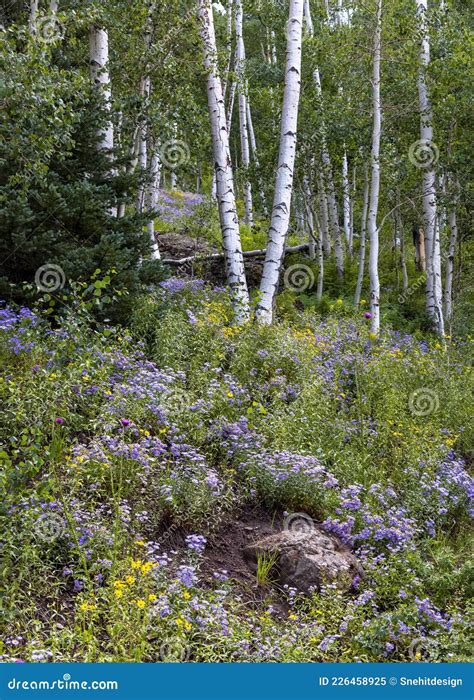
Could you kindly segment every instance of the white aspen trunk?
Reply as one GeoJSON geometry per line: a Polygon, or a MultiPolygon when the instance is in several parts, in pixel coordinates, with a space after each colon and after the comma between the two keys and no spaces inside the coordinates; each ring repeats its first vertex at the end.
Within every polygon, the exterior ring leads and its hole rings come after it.
{"type": "Polygon", "coordinates": [[[312,192],[310,187],[308,178],[304,177],[303,183],[304,193],[304,201],[306,213],[306,219],[308,227],[308,234],[309,258],[314,260],[316,256],[316,248],[315,233],[314,218],[312,206],[312,192]]]}
{"type": "MultiPolygon", "coordinates": [[[[97,26],[93,25],[90,30],[90,69],[92,79],[97,88],[101,93],[106,110],[110,116],[111,108],[111,87],[108,69],[109,53],[108,35],[107,31],[97,26]]],[[[107,153],[111,159],[114,145],[114,135],[112,123],[110,119],[100,133],[99,149],[107,153]]]]}
{"type": "Polygon", "coordinates": [[[344,273],[344,250],[342,245],[341,236],[334,183],[333,178],[331,161],[326,140],[326,128],[324,118],[322,111],[322,93],[320,75],[317,67],[313,74],[318,99],[320,102],[321,111],[322,149],[321,154],[323,166],[323,176],[328,205],[329,225],[334,243],[334,250],[336,262],[336,268],[337,276],[342,280],[344,273]]]}
{"type": "Polygon", "coordinates": [[[39,0],[30,0],[29,6],[29,10],[28,25],[30,34],[33,35],[36,33],[36,23],[38,11],[39,0]]]}
{"type": "Polygon", "coordinates": [[[320,216],[320,231],[322,238],[322,242],[324,253],[328,258],[331,253],[331,240],[329,232],[329,220],[327,194],[325,188],[323,173],[319,172],[317,176],[318,188],[318,201],[320,216]]]}
{"type": "MultiPolygon", "coordinates": [[[[277,66],[277,60],[275,43],[275,34],[272,30],[271,34],[267,29],[267,49],[268,65],[273,66],[277,66]]],[[[273,124],[275,127],[275,120],[274,116],[276,112],[276,106],[274,96],[274,91],[273,87],[270,87],[269,90],[271,109],[273,120],[273,124]]]]}
{"type": "Polygon", "coordinates": [[[405,245],[404,227],[403,225],[400,207],[400,193],[398,190],[397,195],[397,206],[394,211],[395,231],[396,244],[398,242],[400,257],[400,261],[402,273],[402,288],[404,292],[408,289],[409,284],[408,277],[408,273],[406,264],[405,245]]]}
{"type": "MultiPolygon", "coordinates": [[[[126,167],[125,171],[127,175],[133,173],[137,165],[138,161],[140,138],[140,130],[137,126],[134,131],[132,142],[132,147],[130,151],[130,159],[126,167]]],[[[126,206],[125,202],[120,202],[118,209],[117,217],[122,219],[125,215],[126,211],[126,206]]]]}
{"type": "MultiPolygon", "coordinates": [[[[90,69],[91,77],[96,88],[100,92],[107,115],[108,119],[104,127],[98,130],[98,150],[105,153],[111,162],[113,158],[114,140],[114,134],[113,125],[111,119],[111,86],[108,68],[109,58],[109,48],[108,35],[107,31],[95,25],[91,25],[89,35],[89,49],[90,69]]],[[[117,207],[111,207],[109,211],[111,216],[117,216],[117,207]]],[[[114,171],[111,167],[110,176],[114,175],[114,171]]]]}
{"type": "MultiPolygon", "coordinates": [[[[161,173],[161,162],[159,154],[159,149],[154,149],[153,152],[150,163],[150,174],[151,180],[148,186],[146,200],[147,209],[154,212],[157,204],[161,173]]],[[[147,231],[150,238],[152,253],[152,259],[160,260],[160,254],[158,244],[156,240],[155,233],[154,215],[153,213],[147,224],[147,231]]]]}
{"type": "MultiPolygon", "coordinates": [[[[422,184],[424,228],[425,240],[425,251],[427,263],[426,280],[427,312],[433,323],[434,328],[439,335],[444,336],[444,324],[442,304],[441,257],[439,231],[437,224],[437,208],[436,175],[433,163],[423,169],[422,184]]],[[[426,15],[427,11],[427,0],[417,0],[417,13],[422,36],[419,53],[418,89],[420,116],[420,137],[422,141],[429,144],[433,143],[433,114],[426,81],[426,72],[430,62],[430,42],[426,15]]]]}
{"type": "MultiPolygon", "coordinates": [[[[322,174],[318,174],[318,200],[320,215],[318,225],[318,231],[317,250],[319,266],[319,273],[317,291],[317,299],[321,302],[323,288],[324,270],[324,250],[329,257],[331,250],[328,227],[328,204],[327,197],[324,185],[324,178],[322,174]]],[[[310,0],[304,0],[304,20],[306,31],[310,37],[314,37],[314,27],[311,14],[310,0]]],[[[316,254],[314,235],[314,225],[313,232],[310,236],[309,247],[310,258],[314,258],[316,254]]],[[[309,194],[309,185],[306,177],[305,188],[309,194]]],[[[318,95],[320,97],[320,83],[317,81],[318,95]]]]}
{"type": "Polygon", "coordinates": [[[379,235],[377,224],[380,182],[380,151],[381,129],[381,101],[380,92],[381,38],[382,16],[382,0],[377,0],[377,22],[374,41],[373,76],[372,84],[373,114],[372,148],[371,153],[371,180],[367,226],[370,244],[369,265],[371,309],[371,332],[378,335],[380,328],[380,286],[378,269],[379,235]]]}
{"type": "Polygon", "coordinates": [[[226,99],[229,79],[230,72],[232,64],[232,39],[233,17],[233,10],[234,0],[228,0],[227,3],[226,13],[227,17],[226,38],[227,64],[223,84],[223,94],[224,100],[226,99]]]}
{"type": "Polygon", "coordinates": [[[445,318],[447,323],[450,323],[452,316],[452,291],[453,283],[454,261],[456,247],[458,235],[456,209],[454,205],[449,212],[449,218],[450,236],[448,254],[446,265],[446,272],[445,291],[444,302],[445,318]]]}
{"type": "Polygon", "coordinates": [[[217,182],[216,173],[214,169],[212,179],[212,183],[211,196],[213,200],[217,201],[217,182]]]}
{"type": "MultiPolygon", "coordinates": [[[[138,153],[137,157],[140,168],[142,174],[146,173],[148,162],[147,144],[149,128],[147,122],[147,117],[151,91],[151,80],[148,74],[148,54],[152,44],[153,26],[153,15],[155,8],[155,1],[151,0],[148,4],[148,12],[145,26],[144,37],[144,42],[146,69],[145,75],[140,78],[140,96],[142,100],[142,112],[138,129],[138,153]]],[[[147,194],[147,188],[143,182],[139,188],[136,207],[139,214],[143,211],[147,194]]]]}
{"type": "Polygon", "coordinates": [[[335,255],[337,276],[342,280],[344,273],[344,252],[342,244],[335,190],[330,157],[325,145],[322,152],[323,171],[323,175],[325,182],[328,207],[329,224],[334,244],[334,251],[335,255]]]}
{"type": "Polygon", "coordinates": [[[276,178],[274,199],[266,253],[260,288],[260,297],[256,310],[256,320],[262,324],[271,324],[273,317],[273,306],[278,287],[280,272],[283,259],[285,243],[289,225],[297,136],[298,113],[301,82],[301,58],[303,11],[303,0],[290,0],[290,10],[287,33],[287,47],[284,94],[282,111],[279,156],[276,178]]]}
{"type": "Polygon", "coordinates": [[[447,214],[445,202],[446,198],[446,179],[444,173],[440,173],[438,180],[438,185],[443,200],[442,203],[438,210],[438,218],[441,234],[442,234],[447,224],[447,214]]]}
{"type": "Polygon", "coordinates": [[[403,291],[407,291],[409,284],[408,275],[405,252],[404,231],[400,219],[399,220],[399,227],[400,247],[400,251],[402,274],[402,287],[403,291]]]}
{"type": "Polygon", "coordinates": [[[354,203],[356,198],[357,186],[357,169],[355,163],[353,168],[352,189],[352,194],[350,198],[350,226],[349,249],[349,254],[352,259],[353,252],[354,230],[354,203]]]}
{"type": "Polygon", "coordinates": [[[198,162],[198,167],[196,177],[196,194],[200,194],[201,190],[202,182],[202,173],[201,164],[202,163],[198,162]]]}
{"type": "Polygon", "coordinates": [[[324,278],[324,257],[322,235],[321,229],[319,229],[317,243],[317,249],[318,265],[319,269],[317,287],[317,300],[319,304],[322,299],[323,292],[324,278]]]}
{"type": "Polygon", "coordinates": [[[309,181],[305,177],[304,184],[306,196],[305,200],[306,204],[307,218],[309,230],[309,256],[312,260],[317,256],[319,271],[318,269],[317,292],[317,302],[320,303],[322,298],[324,281],[324,258],[321,225],[315,212],[313,206],[313,194],[309,185],[309,181]],[[316,235],[315,222],[316,222],[318,232],[316,235]]]}
{"type": "Polygon", "coordinates": [[[369,181],[368,166],[366,163],[364,170],[364,184],[363,205],[360,240],[358,271],[358,275],[354,300],[354,304],[357,309],[359,306],[364,277],[366,250],[366,236],[369,201],[369,190],[370,192],[369,181]]]}
{"type": "Polygon", "coordinates": [[[268,217],[268,210],[266,202],[266,199],[263,182],[260,170],[260,164],[258,156],[257,146],[252,117],[248,92],[247,93],[247,118],[249,133],[250,144],[253,158],[256,166],[260,199],[264,216],[268,217]]]}
{"type": "Polygon", "coordinates": [[[232,121],[234,108],[236,89],[237,91],[237,85],[236,81],[233,81],[230,88],[229,99],[227,110],[226,122],[228,135],[230,135],[232,126],[232,121]]]}
{"type": "MultiPolygon", "coordinates": [[[[147,111],[151,90],[151,81],[148,76],[141,79],[140,92],[143,102],[143,109],[142,122],[139,127],[138,134],[138,156],[137,161],[142,175],[146,172],[148,163],[148,155],[147,142],[148,128],[145,115],[147,111]]],[[[139,187],[137,195],[137,200],[136,207],[139,214],[143,211],[145,203],[145,197],[146,187],[143,182],[139,187]]]]}
{"type": "Polygon", "coordinates": [[[350,227],[350,218],[351,206],[350,187],[348,173],[348,163],[346,150],[344,147],[344,151],[342,165],[343,200],[343,221],[345,238],[349,251],[350,249],[350,242],[351,238],[350,227]]]}
{"type": "Polygon", "coordinates": [[[278,62],[276,48],[276,42],[275,33],[272,29],[271,34],[271,55],[272,65],[276,66],[278,62]]]}
{"type": "Polygon", "coordinates": [[[207,87],[209,111],[211,124],[218,200],[227,281],[231,292],[236,323],[242,324],[250,319],[250,304],[245,274],[235,196],[224,100],[222,92],[222,85],[218,74],[217,52],[211,0],[198,0],[199,16],[201,27],[200,31],[203,42],[204,64],[207,74],[207,87]]]}
{"type": "Polygon", "coordinates": [[[238,97],[239,111],[240,137],[244,183],[245,223],[252,227],[254,222],[253,213],[252,187],[249,178],[248,170],[250,165],[250,152],[247,117],[247,101],[245,87],[245,48],[243,36],[243,11],[242,0],[236,0],[236,14],[235,23],[237,48],[236,49],[236,63],[238,82],[238,97]]]}
{"type": "Polygon", "coordinates": [[[311,15],[310,0],[304,0],[304,17],[305,27],[310,37],[314,37],[314,27],[311,15]]]}
{"type": "MultiPolygon", "coordinates": [[[[175,167],[173,167],[170,174],[171,186],[171,190],[175,191],[178,187],[178,182],[177,173],[175,167]]],[[[177,131],[177,122],[173,120],[172,131],[172,138],[173,150],[176,143],[177,131]]]]}

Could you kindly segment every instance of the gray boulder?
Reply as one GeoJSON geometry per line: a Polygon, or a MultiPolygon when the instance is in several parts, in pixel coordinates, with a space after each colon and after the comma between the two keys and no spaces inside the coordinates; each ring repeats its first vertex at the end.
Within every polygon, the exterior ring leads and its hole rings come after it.
{"type": "Polygon", "coordinates": [[[252,569],[256,570],[259,557],[276,557],[275,569],[279,572],[279,581],[281,585],[287,585],[306,593],[313,589],[320,590],[322,585],[335,584],[338,589],[345,592],[349,590],[355,575],[363,576],[363,569],[351,550],[336,537],[326,533],[315,525],[309,532],[285,530],[256,541],[244,547],[243,556],[252,569]]]}

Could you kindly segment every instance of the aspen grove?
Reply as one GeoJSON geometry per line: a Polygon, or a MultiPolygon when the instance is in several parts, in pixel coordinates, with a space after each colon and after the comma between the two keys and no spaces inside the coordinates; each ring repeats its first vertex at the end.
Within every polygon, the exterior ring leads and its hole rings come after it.
{"type": "Polygon", "coordinates": [[[6,662],[91,661],[187,662],[466,661],[471,656],[472,564],[469,530],[473,494],[472,351],[472,91],[473,55],[472,8],[461,0],[8,0],[1,5],[0,230],[0,522],[2,530],[0,660],[6,662]]]}

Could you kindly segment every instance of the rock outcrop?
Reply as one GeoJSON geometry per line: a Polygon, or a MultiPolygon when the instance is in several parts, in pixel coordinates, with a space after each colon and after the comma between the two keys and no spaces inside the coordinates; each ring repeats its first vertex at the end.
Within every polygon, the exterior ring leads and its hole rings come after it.
{"type": "Polygon", "coordinates": [[[299,591],[307,593],[314,589],[319,591],[323,585],[334,584],[340,591],[348,591],[356,575],[363,576],[362,567],[350,549],[336,537],[315,526],[308,532],[285,530],[269,536],[245,546],[243,550],[244,558],[251,567],[256,570],[259,557],[275,557],[275,569],[279,572],[279,584],[291,586],[299,591]]]}

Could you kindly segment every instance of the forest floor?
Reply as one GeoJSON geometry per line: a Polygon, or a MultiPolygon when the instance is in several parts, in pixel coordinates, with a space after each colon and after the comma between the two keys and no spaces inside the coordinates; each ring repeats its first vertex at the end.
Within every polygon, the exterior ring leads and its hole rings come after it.
{"type": "MultiPolygon", "coordinates": [[[[472,499],[471,343],[469,339],[449,340],[446,348],[434,335],[387,330],[373,338],[364,313],[337,299],[327,315],[300,308],[284,294],[279,297],[279,322],[269,328],[233,326],[230,302],[223,288],[188,277],[171,277],[131,304],[127,329],[92,319],[84,292],[65,298],[60,317],[53,323],[43,311],[0,306],[1,402],[0,432],[5,543],[2,577],[7,595],[3,613],[0,647],[2,660],[33,661],[452,661],[469,659],[472,588],[469,528],[472,499]],[[366,575],[354,578],[348,591],[328,583],[305,593],[279,584],[270,567],[253,570],[243,556],[243,547],[256,539],[280,531],[294,514],[307,519],[351,548],[366,575]]],[[[175,257],[191,249],[169,234],[175,257]]]]}

